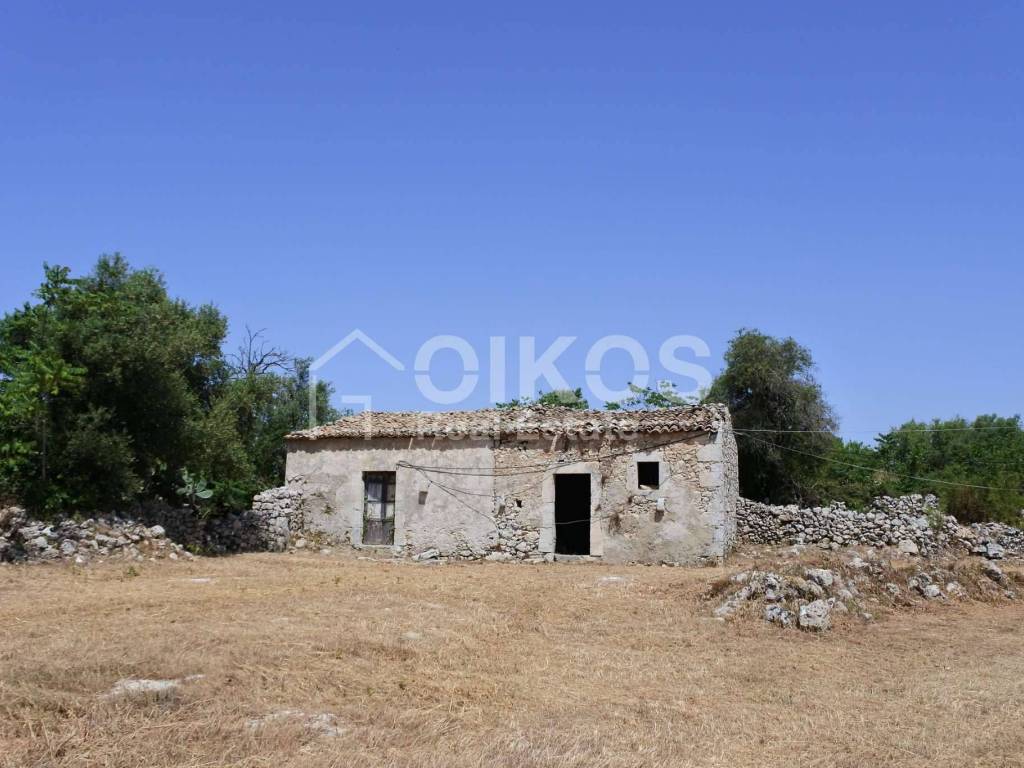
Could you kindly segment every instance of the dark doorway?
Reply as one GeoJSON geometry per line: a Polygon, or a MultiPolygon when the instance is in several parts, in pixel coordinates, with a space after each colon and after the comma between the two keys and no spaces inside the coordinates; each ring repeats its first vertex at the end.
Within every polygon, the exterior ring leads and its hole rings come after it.
{"type": "Polygon", "coordinates": [[[590,531],[591,519],[590,474],[556,474],[555,478],[555,550],[556,554],[590,555],[590,531]]]}

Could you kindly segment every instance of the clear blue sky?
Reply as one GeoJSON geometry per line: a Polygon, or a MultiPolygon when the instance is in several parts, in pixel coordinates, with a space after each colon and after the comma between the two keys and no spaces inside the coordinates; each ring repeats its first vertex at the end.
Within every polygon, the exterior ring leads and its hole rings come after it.
{"type": "MultiPolygon", "coordinates": [[[[693,3],[409,3],[58,3],[6,2],[0,16],[0,309],[14,308],[38,285],[44,260],[86,270],[100,252],[122,251],[134,265],[161,268],[173,292],[195,303],[213,301],[230,317],[233,336],[248,323],[295,353],[316,357],[357,326],[409,365],[421,341],[436,333],[461,334],[486,356],[488,335],[535,335],[540,349],[562,334],[580,338],[558,362],[567,379],[583,384],[583,356],[589,344],[607,333],[629,334],[653,349],[671,334],[693,334],[707,340],[716,372],[728,338],[743,325],[794,337],[811,348],[846,435],[861,438],[909,418],[1023,411],[1024,6],[1015,2],[701,4],[693,3]]],[[[427,407],[411,379],[362,351],[350,350],[323,369],[341,392],[374,393],[376,408],[427,407]]],[[[436,359],[439,386],[455,383],[454,354],[436,359]]],[[[610,385],[627,359],[613,352],[605,369],[610,385]]],[[[468,406],[487,401],[486,374],[468,406]]]]}

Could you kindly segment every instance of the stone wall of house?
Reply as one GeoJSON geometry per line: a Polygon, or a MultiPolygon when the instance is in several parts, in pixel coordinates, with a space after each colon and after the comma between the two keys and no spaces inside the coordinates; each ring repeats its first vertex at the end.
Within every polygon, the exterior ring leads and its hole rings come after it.
{"type": "Polygon", "coordinates": [[[835,549],[846,545],[893,546],[909,554],[929,555],[942,548],[955,548],[997,559],[1005,554],[1024,555],[1024,530],[997,522],[962,526],[953,516],[942,516],[936,496],[911,495],[900,497],[879,497],[864,511],[850,509],[840,502],[821,507],[801,508],[795,505],[770,505],[740,498],[737,513],[737,530],[740,541],[764,544],[808,544],[835,549]]]}
{"type": "Polygon", "coordinates": [[[490,558],[527,560],[548,556],[555,548],[558,528],[554,520],[554,477],[559,474],[587,473],[591,474],[591,553],[609,562],[699,562],[719,560],[724,557],[734,537],[736,488],[735,477],[735,443],[727,426],[716,433],[639,435],[627,440],[619,438],[552,437],[524,440],[516,435],[503,438],[495,449],[498,544],[490,558]],[[659,461],[662,470],[658,489],[641,489],[638,484],[637,461],[659,461]]]}
{"type": "Polygon", "coordinates": [[[497,441],[494,448],[494,482],[492,493],[465,495],[461,503],[472,507],[482,518],[493,518],[496,538],[488,549],[475,550],[469,544],[453,553],[462,558],[482,557],[492,560],[552,560],[558,532],[553,509],[555,477],[560,474],[589,474],[591,478],[591,553],[610,562],[696,562],[721,559],[733,539],[735,527],[736,467],[725,465],[735,458],[735,443],[728,429],[718,433],[695,433],[687,435],[639,435],[626,439],[608,436],[508,435],[497,441]],[[636,463],[640,460],[659,460],[662,474],[658,489],[639,488],[636,463]]]}
{"type": "MultiPolygon", "coordinates": [[[[415,554],[434,549],[450,557],[481,557],[491,550],[498,539],[493,518],[494,505],[493,482],[494,455],[491,438],[475,436],[428,436],[416,437],[331,438],[308,441],[294,441],[288,444],[287,470],[288,488],[299,492],[287,514],[292,538],[361,546],[363,540],[364,472],[395,472],[396,478],[394,554],[415,554]],[[301,519],[294,510],[301,509],[301,519]]],[[[269,508],[278,509],[278,500],[269,508]]]]}
{"type": "Polygon", "coordinates": [[[397,471],[395,553],[415,556],[429,551],[450,559],[551,560],[555,552],[554,489],[557,474],[589,474],[591,479],[591,553],[610,562],[702,562],[722,559],[735,539],[735,517],[738,488],[735,442],[726,413],[714,432],[618,435],[508,434],[498,438],[416,438],[326,439],[289,445],[288,486],[263,493],[255,498],[252,511],[265,521],[265,527],[278,532],[278,545],[303,538],[343,544],[361,541],[363,505],[362,473],[368,471],[397,471]],[[659,461],[662,475],[657,489],[639,488],[636,463],[643,460],[659,461]]]}
{"type": "Polygon", "coordinates": [[[495,501],[493,513],[497,529],[497,541],[492,551],[486,554],[486,559],[500,561],[533,561],[553,559],[553,546],[548,542],[552,532],[544,520],[545,488],[551,465],[561,462],[567,471],[586,471],[585,463],[597,455],[606,441],[571,438],[559,435],[527,434],[523,435],[505,435],[495,441],[494,454],[495,475],[493,489],[495,501]]]}
{"type": "MultiPolygon", "coordinates": [[[[737,540],[738,509],[741,499],[739,491],[739,470],[738,447],[730,417],[722,427],[717,437],[721,452],[721,465],[723,469],[722,484],[718,491],[715,503],[723,507],[725,526],[722,532],[724,539],[723,547],[725,552],[731,551],[737,540]]],[[[697,457],[702,460],[707,460],[707,455],[697,457]]]]}

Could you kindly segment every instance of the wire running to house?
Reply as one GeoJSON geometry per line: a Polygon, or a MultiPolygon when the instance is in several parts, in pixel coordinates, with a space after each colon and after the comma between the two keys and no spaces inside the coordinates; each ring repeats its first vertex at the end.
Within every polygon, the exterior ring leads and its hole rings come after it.
{"type": "MultiPolygon", "coordinates": [[[[516,497],[522,495],[524,491],[534,489],[544,482],[544,478],[509,490],[502,494],[474,491],[442,483],[428,476],[425,471],[433,470],[440,474],[445,474],[441,468],[419,466],[400,460],[395,466],[413,469],[423,476],[429,484],[438,487],[475,513],[482,516],[497,527],[495,520],[454,495],[459,494],[481,498],[491,498],[496,505],[507,497],[516,497]]],[[[550,524],[537,527],[541,530],[552,528],[557,526],[617,518],[618,514],[593,516],[577,520],[557,521],[550,524]]],[[[623,450],[599,458],[608,458],[616,456],[648,452],[651,448],[623,450]]],[[[554,462],[545,466],[549,468],[565,467],[577,463],[598,460],[593,458],[587,458],[572,462],[554,462]]],[[[689,436],[679,440],[669,441],[660,445],[669,445],[689,440],[689,436]]],[[[683,473],[679,472],[669,472],[669,478],[683,473]]],[[[458,476],[461,473],[446,473],[458,476]]],[[[503,477],[506,475],[494,475],[494,477],[503,477]]],[[[491,475],[477,475],[482,477],[491,475]]]]}
{"type": "MultiPolygon", "coordinates": [[[[881,468],[843,461],[819,454],[785,446],[755,437],[745,433],[737,433],[742,436],[768,446],[818,459],[840,465],[872,472],[877,471],[881,468]]],[[[920,482],[932,483],[955,487],[971,488],[981,490],[1003,491],[1017,493],[1024,493],[1024,488],[1001,487],[963,483],[927,477],[890,472],[886,471],[891,475],[898,478],[914,480],[920,482]]]]}
{"type": "Polygon", "coordinates": [[[691,441],[697,433],[689,433],[682,437],[639,448],[632,448],[565,461],[557,461],[544,463],[524,464],[506,471],[488,471],[484,468],[476,467],[446,467],[414,464],[406,461],[397,462],[397,466],[443,474],[472,477],[510,477],[529,474],[542,474],[552,469],[642,453],[646,453],[666,447],[691,441]]]}
{"type": "MultiPolygon", "coordinates": [[[[898,428],[886,430],[855,430],[856,432],[865,434],[870,433],[882,435],[906,433],[931,433],[1000,430],[1014,430],[1015,426],[1009,425],[996,426],[992,425],[984,425],[982,426],[948,427],[898,428]]],[[[799,434],[820,434],[835,435],[834,430],[820,429],[807,430],[801,429],[738,428],[734,428],[734,432],[739,433],[799,434]]]]}
{"type": "MultiPolygon", "coordinates": [[[[518,496],[525,490],[539,485],[543,480],[513,489],[505,494],[479,492],[444,484],[429,477],[428,472],[458,476],[495,477],[515,476],[506,474],[488,473],[475,474],[447,471],[451,468],[431,467],[416,465],[401,460],[396,465],[416,470],[432,485],[437,487],[477,514],[483,517],[497,527],[496,521],[467,503],[456,494],[461,494],[484,498],[491,498],[497,504],[501,496],[518,496]]],[[[875,471],[879,468],[835,459],[827,456],[785,446],[753,436],[744,430],[736,432],[746,438],[768,446],[849,467],[866,471],[875,471]]],[[[1022,493],[1024,489],[963,483],[921,476],[896,473],[888,473],[895,477],[956,487],[963,487],[981,490],[1003,491],[1022,493]]],[[[566,462],[554,462],[543,465],[544,469],[536,470],[539,474],[551,469],[612,457],[647,452],[656,446],[642,449],[631,449],[603,455],[566,462]]],[[[589,521],[611,519],[615,515],[604,515],[577,520],[553,522],[551,526],[539,526],[544,529],[560,525],[576,524],[589,521]]],[[[661,446],[687,441],[690,437],[664,443],[661,446]]]]}
{"type": "MultiPolygon", "coordinates": [[[[492,518],[456,496],[457,493],[481,497],[491,498],[497,503],[499,498],[499,494],[480,493],[439,483],[421,472],[429,484],[439,488],[453,498],[463,506],[485,519],[497,528],[497,522],[492,518]]],[[[560,521],[554,522],[550,525],[543,525],[537,526],[537,530],[544,530],[561,525],[566,525],[610,519],[617,516],[613,515],[600,515],[576,520],[560,521]]],[[[509,495],[521,494],[527,487],[523,487],[518,489],[514,489],[509,495]]],[[[532,484],[534,486],[539,485],[542,481],[532,484]]]]}
{"type": "MultiPolygon", "coordinates": [[[[543,479],[525,486],[512,489],[507,494],[487,493],[482,493],[452,486],[434,480],[421,471],[417,469],[430,485],[436,486],[467,508],[491,522],[497,529],[497,522],[492,518],[454,495],[461,494],[492,499],[496,506],[502,497],[523,495],[523,491],[534,488],[542,483],[543,479]]],[[[607,519],[607,517],[591,518],[581,519],[581,520],[557,522],[553,525],[563,525],[584,522],[595,519],[607,519]]],[[[538,528],[543,529],[551,527],[542,525],[538,528]]]]}
{"type": "Polygon", "coordinates": [[[428,483],[439,488],[457,501],[458,503],[489,522],[497,532],[498,526],[496,521],[485,513],[477,509],[464,500],[455,495],[454,491],[458,489],[452,489],[435,481],[424,472],[417,469],[428,483]]]}

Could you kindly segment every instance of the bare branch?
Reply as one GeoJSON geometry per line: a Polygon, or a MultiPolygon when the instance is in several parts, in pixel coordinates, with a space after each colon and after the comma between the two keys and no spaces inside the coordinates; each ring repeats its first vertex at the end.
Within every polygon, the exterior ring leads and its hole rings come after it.
{"type": "Polygon", "coordinates": [[[294,361],[285,351],[267,344],[264,334],[265,329],[260,329],[254,332],[246,325],[246,339],[239,345],[237,353],[227,356],[232,378],[238,379],[258,377],[276,371],[290,374],[294,369],[294,361]]]}

